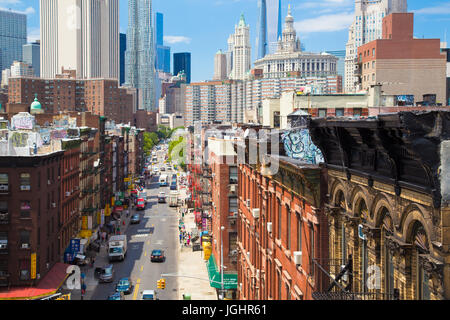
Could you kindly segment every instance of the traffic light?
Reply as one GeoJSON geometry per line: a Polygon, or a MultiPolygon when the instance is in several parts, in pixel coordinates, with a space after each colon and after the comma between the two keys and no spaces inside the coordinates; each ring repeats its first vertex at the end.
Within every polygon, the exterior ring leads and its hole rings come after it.
{"type": "Polygon", "coordinates": [[[161,281],[161,289],[165,289],[166,285],[166,280],[164,279],[159,280],[161,281]]]}
{"type": "Polygon", "coordinates": [[[161,279],[157,281],[157,287],[158,289],[162,289],[162,279],[161,279]]]}

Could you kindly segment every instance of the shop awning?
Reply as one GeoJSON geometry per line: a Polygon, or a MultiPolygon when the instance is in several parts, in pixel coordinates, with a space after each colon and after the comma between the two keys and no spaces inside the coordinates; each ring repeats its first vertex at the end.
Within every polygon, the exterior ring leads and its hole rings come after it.
{"type": "Polygon", "coordinates": [[[46,275],[39,283],[36,287],[12,287],[8,290],[0,290],[0,300],[34,300],[46,297],[55,294],[63,284],[66,279],[68,275],[66,272],[67,268],[71,265],[60,263],[56,263],[52,268],[46,275]]]}
{"type": "MultiPolygon", "coordinates": [[[[210,283],[210,286],[214,288],[221,289],[221,276],[220,271],[216,263],[214,255],[211,255],[210,259],[207,262],[207,266],[210,283]]],[[[237,273],[230,274],[228,273],[224,273],[224,289],[237,289],[238,276],[237,273]]]]}

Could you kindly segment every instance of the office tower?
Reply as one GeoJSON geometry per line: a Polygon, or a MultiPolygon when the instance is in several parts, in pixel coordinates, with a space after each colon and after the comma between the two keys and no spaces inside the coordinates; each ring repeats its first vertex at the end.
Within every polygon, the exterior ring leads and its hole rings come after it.
{"type": "Polygon", "coordinates": [[[233,36],[234,43],[233,48],[233,67],[231,75],[231,79],[236,80],[244,80],[247,74],[251,68],[251,57],[250,34],[250,28],[245,21],[244,15],[242,12],[239,24],[235,26],[235,32],[233,36]]]}
{"type": "Polygon", "coordinates": [[[176,75],[182,71],[186,74],[186,82],[188,85],[191,81],[191,53],[187,52],[183,53],[174,53],[173,60],[174,58],[174,70],[173,74],[176,75]]]}
{"type": "Polygon", "coordinates": [[[266,0],[259,0],[259,6],[260,10],[259,19],[259,28],[257,40],[258,56],[257,58],[260,59],[264,57],[266,55],[267,51],[267,11],[266,0]]]}
{"type": "Polygon", "coordinates": [[[32,66],[34,70],[34,74],[36,77],[40,77],[40,42],[39,40],[33,43],[23,45],[23,62],[27,63],[27,64],[32,66]]]}
{"type": "Polygon", "coordinates": [[[382,37],[382,21],[384,17],[392,13],[403,13],[407,12],[407,0],[381,0],[368,2],[361,0],[355,0],[355,20],[349,28],[349,38],[346,47],[345,70],[345,92],[354,92],[358,90],[357,85],[358,80],[355,74],[357,66],[355,60],[357,56],[357,51],[358,47],[371,41],[379,39],[382,37]]]}
{"type": "Polygon", "coordinates": [[[326,53],[330,54],[338,58],[337,67],[337,74],[341,76],[343,80],[343,86],[345,89],[345,62],[346,50],[336,50],[334,51],[326,51],[326,53]]]}
{"type": "Polygon", "coordinates": [[[226,75],[227,73],[227,78],[230,78],[233,67],[233,54],[234,40],[234,36],[235,35],[231,34],[228,39],[227,43],[228,45],[228,49],[226,53],[226,58],[227,70],[226,75]]]}
{"type": "Polygon", "coordinates": [[[129,12],[128,17],[127,41],[126,62],[126,85],[138,89],[138,94],[139,108],[149,111],[155,111],[157,106],[157,100],[155,97],[155,47],[153,25],[152,0],[129,0],[128,5],[129,12]]]}
{"type": "Polygon", "coordinates": [[[267,16],[267,41],[268,45],[267,52],[273,54],[277,49],[277,44],[278,40],[282,37],[282,25],[281,4],[281,0],[266,0],[267,16]]]}
{"type": "MultiPolygon", "coordinates": [[[[23,56],[23,45],[27,43],[27,15],[11,11],[0,10],[0,71],[10,67],[15,60],[21,61],[23,56]]],[[[0,74],[0,80],[1,78],[1,72],[0,74]]]]}
{"type": "Polygon", "coordinates": [[[120,73],[119,80],[119,85],[122,86],[125,82],[125,54],[127,46],[126,34],[120,33],[120,60],[120,70],[119,75],[120,73]]]}
{"type": "Polygon", "coordinates": [[[163,25],[164,21],[164,17],[162,13],[156,13],[155,25],[156,43],[156,62],[155,66],[157,70],[163,71],[165,73],[170,73],[170,47],[164,45],[164,30],[163,25]]]}
{"type": "Polygon", "coordinates": [[[226,54],[223,53],[221,49],[216,53],[214,61],[215,67],[215,68],[213,80],[223,80],[227,79],[227,59],[226,54]]]}
{"type": "Polygon", "coordinates": [[[40,0],[40,15],[41,23],[40,27],[41,41],[41,76],[51,78],[61,73],[63,68],[76,70],[76,77],[81,78],[89,78],[100,77],[112,79],[119,79],[119,0],[67,0],[63,1],[51,0],[40,0]]]}

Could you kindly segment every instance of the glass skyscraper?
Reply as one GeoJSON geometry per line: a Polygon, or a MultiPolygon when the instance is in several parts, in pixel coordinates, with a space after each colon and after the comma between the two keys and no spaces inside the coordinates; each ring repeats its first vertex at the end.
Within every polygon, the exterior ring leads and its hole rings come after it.
{"type": "Polygon", "coordinates": [[[267,53],[267,11],[266,0],[259,0],[258,6],[260,11],[259,14],[259,20],[258,25],[259,27],[257,41],[257,51],[258,49],[257,55],[258,53],[257,59],[260,59],[265,57],[267,53]]]}
{"type": "Polygon", "coordinates": [[[174,53],[174,70],[173,74],[176,76],[179,72],[183,71],[186,75],[186,82],[188,85],[191,81],[191,53],[187,52],[183,53],[174,53]]]}
{"type": "Polygon", "coordinates": [[[24,62],[33,67],[34,71],[34,75],[37,77],[40,77],[40,42],[39,41],[32,43],[23,45],[23,62],[24,62]]]}
{"type": "Polygon", "coordinates": [[[153,25],[152,0],[129,0],[128,5],[129,12],[128,17],[127,42],[127,49],[125,54],[126,66],[126,74],[125,85],[131,87],[136,88],[138,93],[138,104],[140,109],[144,109],[148,111],[155,111],[157,107],[155,96],[155,47],[153,25]]]}
{"type": "MultiPolygon", "coordinates": [[[[23,57],[23,45],[27,43],[27,18],[25,14],[23,14],[11,11],[0,10],[0,71],[9,68],[15,60],[22,61],[23,57]]],[[[0,80],[1,78],[1,71],[0,73],[0,80]]]]}
{"type": "Polygon", "coordinates": [[[125,54],[127,46],[126,34],[120,33],[120,43],[119,47],[120,52],[119,57],[120,63],[119,80],[119,84],[121,85],[125,83],[125,54]]]}
{"type": "Polygon", "coordinates": [[[335,51],[326,51],[326,52],[339,58],[337,65],[337,74],[341,76],[342,76],[343,86],[344,89],[345,87],[345,62],[346,50],[337,50],[335,51]]]}
{"type": "Polygon", "coordinates": [[[164,29],[163,25],[164,19],[162,13],[156,13],[155,25],[156,41],[156,51],[157,55],[156,60],[156,66],[155,64],[156,69],[170,74],[170,47],[164,45],[164,29]]]}

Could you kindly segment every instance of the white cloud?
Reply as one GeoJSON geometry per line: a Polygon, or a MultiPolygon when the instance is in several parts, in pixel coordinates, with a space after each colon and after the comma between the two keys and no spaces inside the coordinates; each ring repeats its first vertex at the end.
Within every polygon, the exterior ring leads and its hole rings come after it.
{"type": "Polygon", "coordinates": [[[438,6],[422,8],[420,9],[410,11],[416,14],[433,15],[447,14],[450,14],[450,3],[446,3],[438,6]]]}
{"type": "Polygon", "coordinates": [[[191,42],[191,38],[183,36],[164,36],[164,41],[170,44],[180,43],[184,43],[188,44],[191,42]]]}
{"type": "Polygon", "coordinates": [[[339,31],[347,29],[353,21],[354,17],[354,12],[347,12],[345,13],[330,14],[328,15],[322,15],[314,18],[302,20],[295,23],[295,27],[298,33],[326,32],[339,31]]]}
{"type": "MultiPolygon", "coordinates": [[[[24,10],[13,10],[9,8],[0,7],[0,10],[10,11],[16,13],[24,14],[27,15],[31,15],[37,12],[35,10],[33,7],[29,7],[24,10]]],[[[4,3],[0,2],[0,4],[7,4],[5,3],[4,3]]],[[[10,0],[12,1],[14,0],[10,0]]],[[[1,1],[3,0],[0,0],[1,1]]]]}
{"type": "Polygon", "coordinates": [[[29,30],[27,38],[27,42],[30,43],[37,41],[35,40],[40,40],[40,28],[33,28],[29,30]]]}

